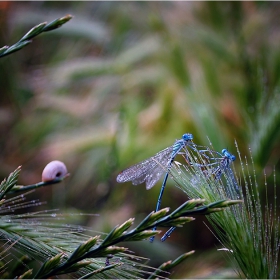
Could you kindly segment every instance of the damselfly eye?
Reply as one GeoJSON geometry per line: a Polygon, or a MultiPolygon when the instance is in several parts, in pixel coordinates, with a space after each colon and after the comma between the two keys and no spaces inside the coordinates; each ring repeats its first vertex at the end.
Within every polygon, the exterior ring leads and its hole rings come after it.
{"type": "Polygon", "coordinates": [[[182,138],[184,140],[193,140],[193,135],[189,133],[187,133],[183,135],[182,138]]]}
{"type": "Polygon", "coordinates": [[[236,157],[227,151],[227,149],[223,149],[222,152],[223,155],[232,161],[235,161],[236,157]]]}
{"type": "Polygon", "coordinates": [[[226,156],[227,153],[228,155],[228,153],[227,149],[223,149],[222,152],[222,154],[226,156]]]}

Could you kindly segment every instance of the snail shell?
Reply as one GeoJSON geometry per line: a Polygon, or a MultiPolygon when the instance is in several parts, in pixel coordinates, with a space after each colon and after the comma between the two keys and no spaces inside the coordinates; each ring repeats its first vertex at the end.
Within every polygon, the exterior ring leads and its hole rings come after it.
{"type": "Polygon", "coordinates": [[[51,162],[47,164],[42,173],[42,181],[45,182],[52,181],[52,180],[61,178],[67,175],[68,173],[66,166],[63,162],[56,160],[55,161],[51,161],[51,162]]]}

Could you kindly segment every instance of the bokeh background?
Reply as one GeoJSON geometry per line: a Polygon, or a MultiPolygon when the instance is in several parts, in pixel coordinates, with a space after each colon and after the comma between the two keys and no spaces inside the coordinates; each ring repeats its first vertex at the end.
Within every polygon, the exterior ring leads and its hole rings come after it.
{"type": "MultiPolygon", "coordinates": [[[[208,145],[208,136],[214,148],[219,151],[224,147],[236,155],[235,139],[242,156],[249,156],[251,148],[254,165],[247,168],[255,171],[260,189],[264,186],[265,171],[269,195],[273,193],[274,179],[274,169],[276,174],[276,186],[279,185],[280,71],[280,4],[275,2],[76,2],[0,2],[0,46],[11,45],[16,42],[34,25],[70,14],[74,16],[72,20],[56,30],[40,35],[23,49],[0,60],[0,175],[2,180],[18,166],[23,165],[19,183],[27,185],[40,181],[43,168],[50,161],[55,159],[64,161],[71,175],[63,184],[38,190],[33,196],[47,202],[42,208],[56,208],[65,213],[98,213],[100,217],[82,216],[70,221],[104,232],[134,216],[138,222],[154,209],[159,191],[160,183],[147,192],[144,185],[134,186],[130,183],[117,184],[115,178],[121,170],[150,156],[170,145],[184,133],[192,132],[196,144],[208,145]]],[[[196,254],[176,270],[174,277],[205,277],[227,275],[228,260],[216,249],[222,247],[205,225],[205,219],[198,217],[195,221],[178,230],[164,243],[157,240],[152,244],[145,242],[126,244],[136,253],[151,259],[150,264],[156,266],[187,251],[196,250],[196,254]]],[[[161,206],[175,208],[189,198],[169,180],[161,206]]],[[[240,163],[238,159],[235,163],[236,172],[240,174],[240,163]]]]}

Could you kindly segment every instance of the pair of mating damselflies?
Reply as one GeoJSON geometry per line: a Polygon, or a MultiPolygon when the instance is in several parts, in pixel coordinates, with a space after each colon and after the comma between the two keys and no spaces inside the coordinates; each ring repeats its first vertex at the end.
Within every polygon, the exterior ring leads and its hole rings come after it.
{"type": "MultiPolygon", "coordinates": [[[[234,176],[230,166],[231,162],[235,160],[235,156],[231,154],[225,149],[222,150],[222,154],[211,150],[211,156],[207,156],[206,153],[209,149],[201,150],[196,149],[198,147],[193,141],[193,135],[189,133],[185,133],[180,140],[176,140],[174,144],[159,152],[156,155],[130,167],[121,172],[117,177],[117,182],[123,182],[132,181],[132,184],[137,185],[146,182],[146,189],[149,190],[154,186],[165,172],[165,175],[159,195],[155,212],[159,211],[163,194],[169,174],[170,169],[175,158],[179,154],[186,154],[182,150],[188,147],[202,155],[209,160],[214,160],[214,163],[205,164],[208,166],[218,166],[213,170],[213,174],[218,181],[222,174],[230,169],[230,176],[234,176]]],[[[167,237],[169,237],[176,227],[171,227],[164,235],[161,239],[161,241],[165,241],[167,237]]],[[[237,192],[240,191],[236,182],[234,179],[234,186],[237,192]]],[[[149,239],[153,243],[154,236],[149,239]]],[[[202,166],[202,164],[198,164],[198,166],[202,166]]],[[[156,230],[155,226],[152,230],[156,230]]]]}

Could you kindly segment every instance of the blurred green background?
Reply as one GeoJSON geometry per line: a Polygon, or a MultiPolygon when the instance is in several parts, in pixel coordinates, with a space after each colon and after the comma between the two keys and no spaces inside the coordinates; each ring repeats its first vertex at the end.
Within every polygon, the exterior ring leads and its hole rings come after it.
{"type": "MultiPolygon", "coordinates": [[[[55,2],[0,2],[0,46],[11,45],[16,42],[34,25],[70,14],[75,17],[59,29],[37,36],[29,46],[0,60],[0,129],[1,133],[0,166],[1,180],[18,166],[22,165],[20,184],[30,184],[40,181],[41,172],[48,162],[55,159],[64,161],[71,175],[63,184],[38,190],[33,196],[48,202],[48,208],[59,208],[61,212],[80,213],[99,213],[100,217],[82,218],[76,222],[106,233],[116,225],[131,217],[139,221],[154,209],[159,191],[160,183],[147,192],[144,185],[134,186],[130,183],[118,184],[115,180],[118,172],[170,145],[184,133],[189,132],[194,134],[194,143],[208,145],[207,136],[217,151],[225,148],[237,155],[235,139],[242,156],[248,156],[251,147],[258,182],[262,188],[266,172],[269,195],[274,184],[272,171],[276,170],[276,186],[279,182],[280,74],[280,4],[275,2],[55,2]]],[[[214,272],[226,273],[226,260],[216,249],[221,246],[203,223],[204,219],[199,217],[195,221],[178,230],[164,243],[157,240],[154,244],[143,242],[126,245],[139,254],[151,258],[151,265],[158,265],[164,261],[175,258],[181,253],[192,250],[198,251],[192,259],[178,268],[176,277],[210,277],[214,272]]],[[[169,179],[161,207],[177,207],[188,198],[169,179]]],[[[239,158],[235,164],[236,172],[240,173],[239,158]]]]}

